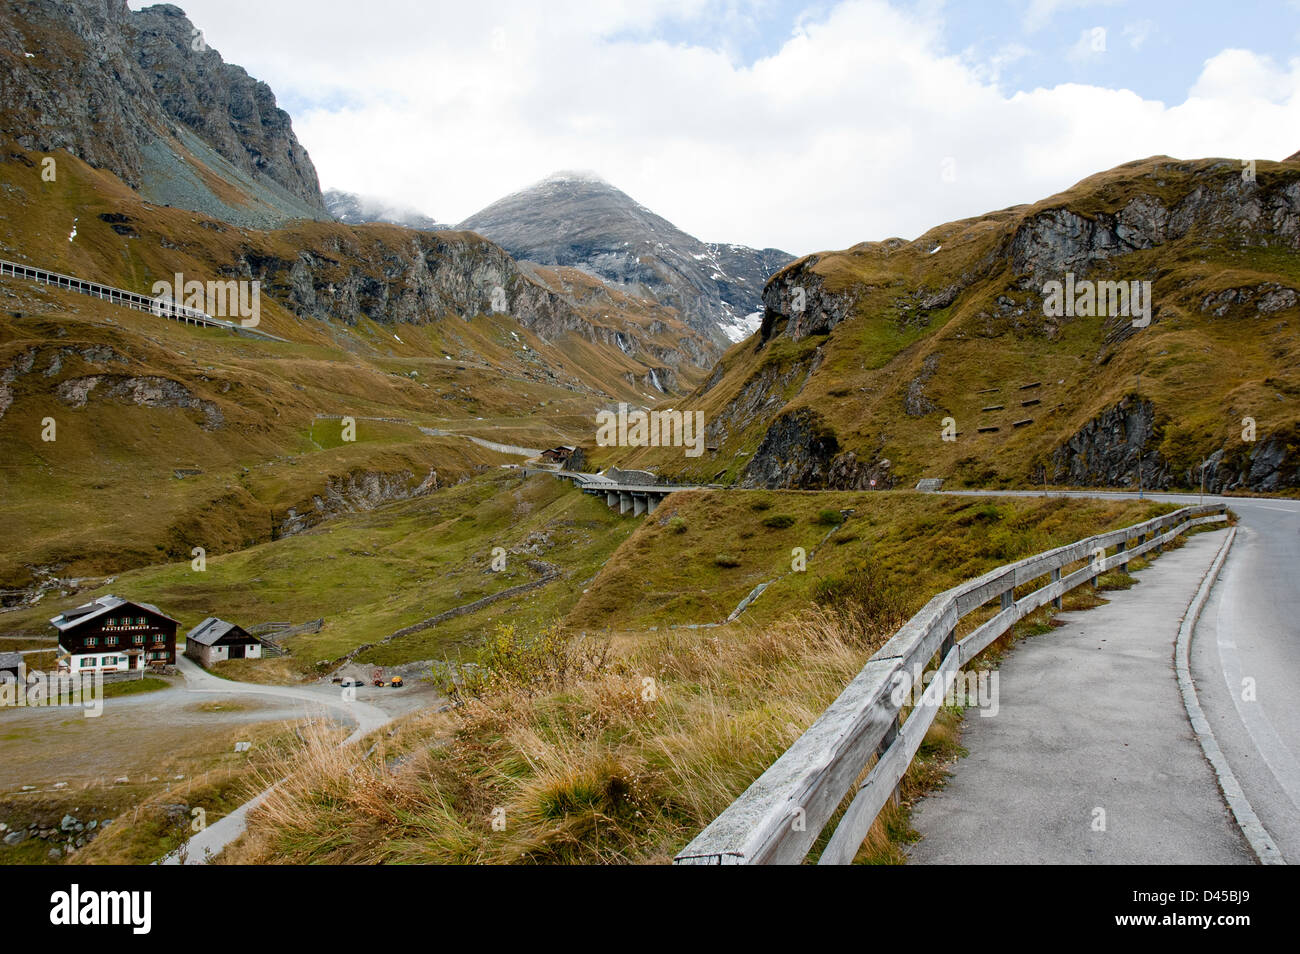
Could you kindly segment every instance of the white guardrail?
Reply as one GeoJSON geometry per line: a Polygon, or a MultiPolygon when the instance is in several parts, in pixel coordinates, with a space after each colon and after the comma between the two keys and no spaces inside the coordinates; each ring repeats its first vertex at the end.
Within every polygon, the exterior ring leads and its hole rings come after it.
{"type": "Polygon", "coordinates": [[[999,568],[937,595],[872,656],[852,682],[794,744],[674,858],[674,864],[801,864],[874,756],[875,761],[821,852],[818,864],[851,864],[876,816],[895,792],[959,671],[1020,619],[1051,601],[1059,608],[1062,595],[1117,566],[1127,569],[1127,560],[1162,546],[1195,525],[1227,520],[1224,504],[1187,507],[1133,526],[1091,537],[999,568]],[[895,687],[939,653],[937,673],[900,727],[903,705],[892,700],[895,687]],[[994,600],[999,601],[998,613],[958,641],[955,630],[960,619],[994,600]],[[1045,584],[1016,599],[1015,589],[1044,577],[1045,584]],[[1062,577],[1062,570],[1081,559],[1089,562],[1062,577]]]}
{"type": "Polygon", "coordinates": [[[243,335],[284,342],[283,338],[260,330],[244,327],[238,323],[213,317],[201,310],[188,307],[177,303],[31,266],[0,259],[0,275],[21,278],[99,298],[108,302],[174,320],[206,327],[221,328],[243,335]]]}

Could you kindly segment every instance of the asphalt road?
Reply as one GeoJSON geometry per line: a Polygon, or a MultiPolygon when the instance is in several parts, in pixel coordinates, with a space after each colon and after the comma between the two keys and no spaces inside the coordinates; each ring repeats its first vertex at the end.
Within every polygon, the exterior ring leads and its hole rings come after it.
{"type": "MultiPolygon", "coordinates": [[[[1230,863],[1254,859],[1243,847],[1189,725],[1176,688],[1172,648],[1180,620],[1222,534],[1204,534],[1154,563],[1134,590],[1111,594],[1111,604],[1083,613],[1061,615],[1068,626],[1024,643],[1002,663],[1001,714],[993,719],[970,718],[964,742],[971,754],[958,763],[948,789],[919,805],[913,823],[927,838],[912,851],[915,861],[1030,861],[1230,863]],[[1108,803],[1107,835],[1093,829],[1093,812],[1108,803]],[[1081,831],[1074,816],[1086,807],[1089,818],[1081,831]]],[[[1237,537],[1199,621],[1192,643],[1192,671],[1199,699],[1218,742],[1252,806],[1288,862],[1300,861],[1300,699],[1300,668],[1300,503],[1284,499],[1205,497],[1206,502],[1225,502],[1240,515],[1237,537]]],[[[1150,498],[1184,504],[1199,502],[1197,495],[1146,494],[1150,498]]],[[[1070,496],[1135,497],[1136,493],[1067,492],[1070,496]]]]}

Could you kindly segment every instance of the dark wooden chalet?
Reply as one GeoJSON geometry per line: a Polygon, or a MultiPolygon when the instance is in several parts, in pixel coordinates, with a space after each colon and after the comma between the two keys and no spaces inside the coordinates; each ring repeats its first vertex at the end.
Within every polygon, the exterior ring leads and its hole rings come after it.
{"type": "Polygon", "coordinates": [[[139,671],[151,666],[175,665],[176,660],[176,634],[178,622],[151,604],[126,600],[112,595],[107,595],[50,619],[58,634],[58,669],[72,673],[102,671],[139,671]]]}

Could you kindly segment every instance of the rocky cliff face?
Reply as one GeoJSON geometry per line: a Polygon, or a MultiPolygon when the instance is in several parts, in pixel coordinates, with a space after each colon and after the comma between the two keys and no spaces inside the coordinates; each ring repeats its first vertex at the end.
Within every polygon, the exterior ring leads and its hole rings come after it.
{"type": "Polygon", "coordinates": [[[1127,398],[1097,416],[1059,447],[1052,455],[1051,483],[1075,486],[1136,486],[1140,460],[1143,486],[1153,489],[1170,487],[1172,472],[1158,452],[1155,406],[1149,401],[1127,398]]]}
{"type": "Polygon", "coordinates": [[[314,166],[293,133],[289,116],[277,106],[271,89],[206,46],[199,31],[178,7],[163,4],[132,12],[123,0],[27,0],[6,4],[0,12],[0,83],[0,133],[27,149],[48,152],[62,149],[115,174],[155,202],[193,209],[242,225],[265,228],[294,218],[327,218],[314,166]]]}
{"type": "MultiPolygon", "coordinates": [[[[1053,483],[1077,486],[1136,487],[1140,459],[1141,485],[1150,489],[1195,488],[1201,485],[1200,463],[1180,471],[1162,456],[1160,449],[1163,427],[1156,408],[1150,401],[1127,398],[1097,415],[1053,453],[1050,479],[1053,483]]],[[[1253,440],[1231,440],[1206,455],[1204,487],[1210,493],[1238,490],[1270,492],[1300,486],[1300,463],[1297,459],[1297,435],[1288,432],[1262,434],[1253,440]]]]}
{"type": "Polygon", "coordinates": [[[1050,199],[935,228],[913,242],[891,239],[799,259],[776,272],[763,290],[764,314],[754,348],[732,352],[689,401],[708,409],[708,443],[722,454],[754,454],[740,477],[746,485],[802,487],[909,484],[926,475],[1014,485],[1046,479],[1078,485],[1129,486],[1141,467],[1144,484],[1154,488],[1199,486],[1199,462],[1208,455],[1207,488],[1271,490],[1300,485],[1300,358],[1295,330],[1300,319],[1300,291],[1294,267],[1300,247],[1300,169],[1293,163],[1260,163],[1255,178],[1243,178],[1240,162],[1214,159],[1183,162],[1157,156],[1099,174],[1050,199]],[[1064,281],[1067,271],[1079,279],[1151,282],[1151,323],[1136,327],[1128,314],[1049,315],[1044,306],[1046,281],[1064,281]],[[1259,440],[1245,443],[1232,436],[1247,413],[1259,417],[1259,440]],[[1126,398],[1137,372],[1153,393],[1126,398]],[[1036,380],[1046,390],[1021,395],[1036,380]]]}
{"type": "Polygon", "coordinates": [[[1013,271],[1025,276],[1024,287],[1040,287],[1045,278],[1058,278],[1068,270],[1082,275],[1107,260],[1139,250],[1150,249],[1191,236],[1205,242],[1231,239],[1261,246],[1276,241],[1300,250],[1300,181],[1276,179],[1248,182],[1235,175],[1223,176],[1212,173],[1239,168],[1226,161],[1208,166],[1201,184],[1176,198],[1163,196],[1161,175],[1185,175],[1194,171],[1193,163],[1173,163],[1148,175],[1150,191],[1137,194],[1116,212],[1100,211],[1084,214],[1065,207],[1047,210],[1028,219],[1015,231],[1006,250],[1013,271]]]}
{"type": "Polygon", "coordinates": [[[752,460],[746,468],[741,480],[742,487],[855,490],[892,488],[889,459],[860,460],[855,452],[842,449],[835,434],[811,408],[800,408],[778,418],[767,431],[752,460]]]}
{"type": "Polygon", "coordinates": [[[736,245],[706,244],[685,233],[604,181],[586,174],[559,173],[532,187],[504,198],[463,221],[457,228],[470,229],[504,246],[514,257],[542,264],[577,267],[632,294],[653,299],[680,312],[688,324],[721,346],[745,337],[754,329],[747,317],[760,310],[762,285],[774,270],[789,262],[792,256],[775,249],[756,250],[736,245]]]}
{"type": "Polygon", "coordinates": [[[667,314],[659,321],[636,322],[616,311],[597,310],[521,269],[502,248],[471,233],[450,231],[417,232],[392,229],[360,229],[335,232],[313,239],[296,232],[283,236],[287,241],[270,244],[251,239],[226,271],[230,277],[262,281],[262,293],[272,295],[301,317],[352,324],[361,313],[380,323],[420,323],[452,315],[470,316],[501,311],[549,342],[572,332],[598,345],[613,345],[641,365],[637,372],[638,384],[658,371],[661,391],[672,390],[677,380],[671,369],[707,366],[711,351],[707,342],[667,314]],[[299,248],[293,259],[267,249],[299,248]]]}

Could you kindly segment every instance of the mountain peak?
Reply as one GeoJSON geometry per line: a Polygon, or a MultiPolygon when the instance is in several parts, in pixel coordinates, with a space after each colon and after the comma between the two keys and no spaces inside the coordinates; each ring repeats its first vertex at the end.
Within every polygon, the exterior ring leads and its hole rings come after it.
{"type": "Polygon", "coordinates": [[[577,267],[633,296],[652,299],[678,311],[687,323],[722,347],[749,334],[758,325],[754,315],[762,311],[762,291],[766,278],[793,258],[777,249],[755,250],[742,246],[707,244],[686,233],[592,172],[566,169],[495,202],[461,222],[458,228],[474,231],[503,246],[514,257],[544,265],[577,267]]]}
{"type": "Polygon", "coordinates": [[[605,186],[613,188],[609,182],[598,174],[589,170],[558,170],[548,175],[534,185],[543,185],[555,183],[582,183],[605,186]]]}

